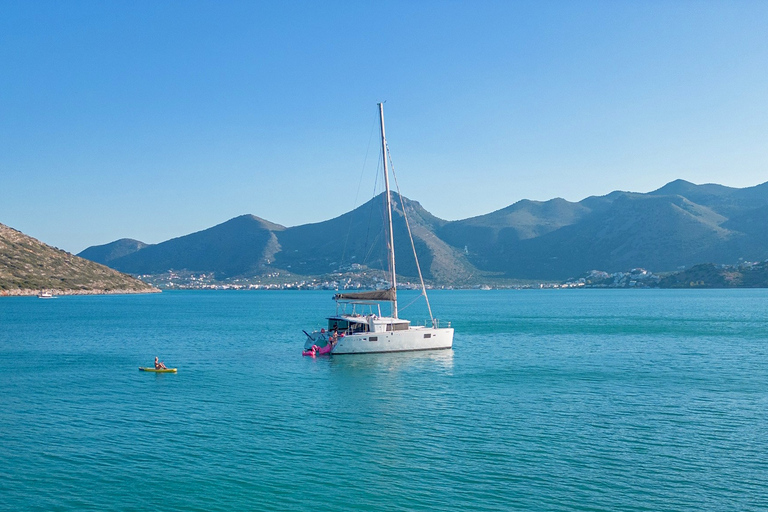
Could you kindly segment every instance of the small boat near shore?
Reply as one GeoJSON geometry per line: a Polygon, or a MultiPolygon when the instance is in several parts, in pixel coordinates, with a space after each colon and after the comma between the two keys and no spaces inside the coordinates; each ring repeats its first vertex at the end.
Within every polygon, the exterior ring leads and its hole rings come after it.
{"type": "Polygon", "coordinates": [[[56,299],[57,297],[58,296],[54,296],[51,292],[45,291],[40,292],[37,297],[41,299],[56,299]]]}

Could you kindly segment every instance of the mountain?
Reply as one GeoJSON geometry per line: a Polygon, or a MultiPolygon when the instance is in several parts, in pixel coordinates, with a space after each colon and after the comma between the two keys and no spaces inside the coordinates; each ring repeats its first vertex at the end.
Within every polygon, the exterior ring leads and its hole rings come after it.
{"type": "MultiPolygon", "coordinates": [[[[286,228],[251,215],[243,215],[211,228],[154,245],[149,245],[119,257],[108,259],[103,254],[112,254],[116,248],[130,245],[122,241],[88,248],[79,254],[83,257],[99,258],[112,268],[137,275],[163,273],[173,269],[199,273],[214,273],[218,279],[258,275],[280,270],[302,275],[326,274],[354,264],[377,270],[387,270],[386,241],[384,233],[385,195],[381,194],[369,202],[342,216],[319,223],[286,228]]],[[[393,200],[393,223],[396,240],[397,273],[406,276],[416,276],[417,272],[403,211],[405,205],[421,266],[426,278],[450,283],[465,281],[477,272],[461,251],[452,247],[433,233],[446,222],[429,214],[419,203],[403,198],[393,200]]]]}
{"type": "MultiPolygon", "coordinates": [[[[640,267],[663,273],[705,262],[731,264],[741,261],[761,261],[768,257],[768,183],[741,189],[714,184],[698,185],[678,179],[648,194],[618,191],[573,202],[558,198],[543,202],[523,200],[488,214],[457,221],[445,221],[430,214],[418,202],[393,195],[393,223],[398,274],[409,279],[417,275],[404,214],[408,217],[424,277],[436,283],[458,285],[489,281],[495,278],[542,280],[562,280],[596,269],[614,272],[640,267]]],[[[212,228],[155,245],[139,247],[140,242],[120,240],[107,245],[87,249],[80,254],[105,263],[115,269],[136,274],[153,274],[176,270],[213,273],[219,278],[261,275],[280,270],[303,276],[323,275],[345,269],[386,269],[385,200],[383,193],[354,210],[331,220],[287,228],[246,214],[212,228]]]]}
{"type": "Polygon", "coordinates": [[[679,196],[684,197],[694,203],[703,205],[727,217],[740,214],[746,211],[768,205],[768,182],[752,187],[740,189],[714,184],[697,185],[683,180],[676,180],[647,195],[666,196],[679,196]]]}
{"type": "Polygon", "coordinates": [[[730,261],[738,258],[728,252],[736,235],[718,225],[726,219],[707,208],[693,203],[680,196],[652,196],[636,194],[622,194],[615,199],[608,209],[587,214],[581,221],[536,238],[498,247],[497,270],[503,271],[510,277],[533,276],[540,279],[560,279],[592,269],[599,269],[611,272],[636,267],[665,271],[703,261],[730,261]]]}
{"type": "Polygon", "coordinates": [[[146,244],[136,240],[124,238],[104,245],[94,246],[88,248],[79,254],[80,257],[105,265],[109,262],[140,250],[148,246],[146,244]]]}
{"type": "Polygon", "coordinates": [[[437,229],[437,236],[456,248],[464,249],[471,263],[477,267],[504,272],[508,263],[505,255],[509,248],[518,245],[521,241],[537,238],[577,222],[590,213],[591,209],[578,203],[574,203],[559,198],[544,202],[523,200],[500,210],[484,215],[463,220],[446,223],[437,229]]]}
{"type": "MultiPolygon", "coordinates": [[[[274,266],[300,274],[325,274],[355,264],[375,269],[387,270],[385,222],[386,216],[385,194],[381,194],[348,214],[324,222],[288,228],[278,236],[282,250],[276,256],[274,266]]],[[[425,278],[451,283],[466,281],[477,271],[469,262],[462,251],[451,246],[434,233],[447,222],[434,217],[417,202],[393,196],[393,226],[396,254],[396,269],[400,275],[414,277],[418,275],[403,211],[405,206],[421,268],[425,278]]]]}
{"type": "Polygon", "coordinates": [[[507,278],[555,280],[565,279],[595,269],[614,272],[636,267],[650,268],[656,271],[670,271],[703,262],[734,263],[742,259],[755,261],[768,258],[768,183],[744,189],[731,188],[713,184],[698,185],[682,180],[677,180],[647,194],[616,191],[604,196],[592,196],[574,204],[558,198],[545,203],[522,201],[491,214],[446,224],[439,233],[456,248],[464,245],[471,263],[486,271],[501,273],[507,278]]]}
{"type": "MultiPolygon", "coordinates": [[[[194,272],[215,273],[222,278],[257,273],[271,263],[274,256],[280,249],[276,234],[286,228],[251,215],[243,215],[208,229],[153,245],[149,245],[141,249],[108,261],[109,266],[120,271],[135,274],[153,274],[182,269],[194,272]]],[[[79,254],[84,256],[93,248],[89,248],[79,254]]]]}
{"type": "Polygon", "coordinates": [[[148,292],[159,291],[136,279],[104,266],[47,245],[37,240],[0,223],[0,295],[16,295],[35,294],[43,290],[53,290],[57,293],[89,293],[148,292]]]}

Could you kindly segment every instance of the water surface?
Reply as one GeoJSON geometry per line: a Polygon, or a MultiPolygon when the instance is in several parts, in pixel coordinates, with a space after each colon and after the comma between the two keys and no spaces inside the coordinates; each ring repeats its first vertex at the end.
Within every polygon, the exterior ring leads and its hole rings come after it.
{"type": "MultiPolygon", "coordinates": [[[[762,290],[437,291],[430,295],[436,315],[456,328],[453,351],[309,358],[301,357],[302,329],[318,328],[333,309],[330,292],[166,292],[154,295],[64,297],[45,301],[34,298],[0,299],[0,497],[6,510],[134,510],[158,505],[171,510],[697,510],[766,510],[768,502],[768,291],[762,290]],[[156,354],[179,374],[146,374],[136,368],[150,364],[156,354]]],[[[421,322],[426,314],[416,304],[400,315],[421,322]]]]}

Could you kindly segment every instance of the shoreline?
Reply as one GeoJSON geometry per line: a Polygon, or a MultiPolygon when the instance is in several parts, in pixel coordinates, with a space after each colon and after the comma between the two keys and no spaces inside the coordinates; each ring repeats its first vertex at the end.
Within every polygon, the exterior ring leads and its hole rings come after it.
{"type": "Polygon", "coordinates": [[[48,292],[55,296],[78,295],[110,295],[133,294],[143,294],[162,293],[162,290],[157,288],[140,290],[120,289],[109,290],[103,289],[84,290],[62,289],[49,289],[26,289],[0,290],[0,297],[8,297],[37,296],[44,292],[48,292]]]}

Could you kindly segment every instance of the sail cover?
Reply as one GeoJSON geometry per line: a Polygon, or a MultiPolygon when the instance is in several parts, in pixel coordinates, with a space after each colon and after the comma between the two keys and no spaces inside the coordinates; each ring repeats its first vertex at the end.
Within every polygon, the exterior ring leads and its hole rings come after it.
{"type": "Polygon", "coordinates": [[[390,289],[361,292],[339,293],[334,296],[334,300],[359,300],[382,301],[396,301],[396,293],[395,289],[391,288],[390,289]]]}

